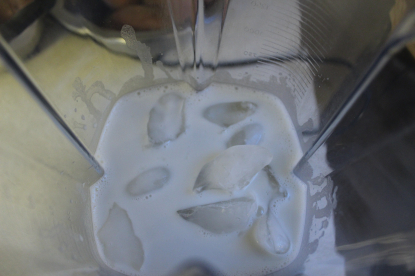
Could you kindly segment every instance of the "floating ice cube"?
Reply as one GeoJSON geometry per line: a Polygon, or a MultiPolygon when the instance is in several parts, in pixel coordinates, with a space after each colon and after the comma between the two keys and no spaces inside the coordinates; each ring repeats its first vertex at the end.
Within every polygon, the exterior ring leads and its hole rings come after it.
{"type": "Polygon", "coordinates": [[[124,270],[128,270],[139,271],[144,261],[144,251],[140,239],[135,235],[131,221],[126,211],[121,208],[115,203],[111,209],[110,209],[108,217],[102,228],[98,232],[98,239],[102,245],[105,258],[109,265],[124,270]]]}
{"type": "Polygon", "coordinates": [[[288,195],[288,193],[286,189],[280,185],[280,184],[276,178],[271,166],[267,165],[268,166],[265,166],[263,170],[266,172],[270,186],[275,190],[278,195],[276,195],[280,198],[286,198],[288,195]]]}
{"type": "Polygon", "coordinates": [[[148,131],[148,135],[150,139],[153,144],[160,144],[176,139],[184,130],[184,116],[183,112],[184,98],[176,94],[171,93],[161,97],[156,104],[151,110],[149,120],[147,127],[148,131]]]}
{"type": "Polygon", "coordinates": [[[257,204],[252,198],[239,198],[235,199],[199,206],[177,211],[180,216],[186,220],[200,226],[210,232],[217,234],[222,234],[245,230],[249,225],[252,219],[257,214],[257,204]]]}
{"type": "Polygon", "coordinates": [[[206,189],[219,189],[226,190],[230,192],[242,189],[249,184],[254,176],[263,168],[270,163],[273,157],[271,153],[267,149],[260,146],[252,145],[232,146],[220,154],[214,159],[203,166],[197,178],[193,189],[197,192],[200,192],[206,189]]]}
{"type": "Polygon", "coordinates": [[[229,147],[237,145],[258,145],[262,138],[264,134],[264,130],[262,126],[259,124],[249,124],[244,127],[238,132],[233,135],[227,144],[227,147],[229,147]]]}
{"type": "Polygon", "coordinates": [[[259,217],[263,216],[265,212],[264,208],[262,206],[258,206],[258,207],[257,211],[256,216],[259,217]]]}
{"type": "Polygon", "coordinates": [[[258,219],[254,227],[254,235],[256,243],[263,249],[268,252],[272,254],[284,254],[290,249],[291,243],[288,237],[285,233],[277,217],[272,213],[268,211],[268,214],[258,219]]]}
{"type": "Polygon", "coordinates": [[[251,102],[233,102],[229,103],[222,103],[211,106],[206,109],[204,113],[204,117],[211,122],[223,127],[228,127],[243,120],[254,113],[256,111],[257,105],[251,102]]]}
{"type": "Polygon", "coordinates": [[[276,178],[272,169],[268,164],[267,166],[265,166],[263,170],[266,172],[270,186],[272,186],[274,188],[279,188],[280,185],[276,178]]]}
{"type": "Polygon", "coordinates": [[[133,196],[139,196],[153,191],[161,188],[168,182],[170,178],[170,174],[169,170],[163,167],[157,167],[148,170],[141,173],[131,181],[127,185],[126,189],[129,194],[133,196]]]}

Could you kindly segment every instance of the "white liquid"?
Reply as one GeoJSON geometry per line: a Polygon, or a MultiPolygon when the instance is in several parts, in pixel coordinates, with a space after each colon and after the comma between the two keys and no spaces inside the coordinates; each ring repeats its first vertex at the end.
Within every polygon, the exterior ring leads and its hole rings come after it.
{"type": "Polygon", "coordinates": [[[264,275],[282,268],[291,263],[299,253],[304,229],[306,198],[306,186],[290,173],[302,154],[296,134],[288,114],[280,100],[274,96],[245,88],[215,84],[196,94],[187,84],[173,84],[168,86],[155,87],[126,95],[117,102],[109,117],[98,147],[97,156],[105,170],[105,176],[91,187],[93,226],[99,253],[103,261],[114,270],[130,275],[170,275],[178,266],[193,260],[205,262],[222,275],[264,275]],[[274,154],[270,165],[279,183],[289,194],[284,200],[270,202],[275,191],[271,188],[266,172],[261,170],[246,188],[232,193],[215,190],[206,190],[200,193],[193,192],[195,181],[202,167],[226,149],[231,137],[245,126],[254,123],[261,125],[264,134],[259,144],[274,154]],[[176,211],[192,207],[242,197],[252,197],[267,215],[269,206],[279,220],[292,245],[286,254],[271,254],[256,244],[252,229],[255,224],[246,230],[228,234],[212,234],[195,224],[180,217],[176,211]],[[173,92],[184,98],[185,131],[176,139],[163,145],[153,146],[146,132],[150,111],[162,95],[173,92]],[[203,111],[215,103],[246,101],[257,104],[256,112],[240,122],[225,128],[203,118],[203,111]],[[148,194],[136,197],[130,195],[125,191],[129,182],[142,172],[160,166],[169,169],[170,177],[163,187],[148,194]],[[118,243],[125,247],[143,244],[144,260],[130,252],[140,252],[140,250],[126,248],[125,253],[119,251],[118,243]],[[121,222],[117,219],[109,219],[110,209],[114,214],[119,213],[126,220],[123,210],[127,213],[130,221],[121,222]],[[115,246],[118,254],[109,254],[107,250],[115,246]],[[132,228],[135,236],[131,236],[131,230],[118,227],[132,228]],[[106,228],[99,234],[108,219],[106,228]]]}

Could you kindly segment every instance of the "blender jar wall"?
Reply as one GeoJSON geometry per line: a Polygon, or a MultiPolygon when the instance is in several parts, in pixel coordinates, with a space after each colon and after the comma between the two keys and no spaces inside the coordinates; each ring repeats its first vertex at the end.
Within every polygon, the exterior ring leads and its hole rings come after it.
{"type": "Polygon", "coordinates": [[[4,67],[1,67],[0,80],[2,84],[0,107],[0,157],[0,232],[1,238],[0,257],[1,261],[0,270],[2,275],[41,275],[52,274],[63,271],[94,271],[98,267],[91,250],[93,241],[88,235],[88,219],[90,215],[88,207],[88,187],[102,177],[55,126],[50,119],[25,90],[4,67]]]}
{"type": "MultiPolygon", "coordinates": [[[[310,148],[333,117],[342,107],[392,34],[390,12],[399,1],[342,1],[334,3],[330,1],[255,1],[217,1],[219,6],[208,6],[202,1],[165,1],[161,21],[156,30],[136,32],[136,41],[132,38],[130,48],[120,34],[121,26],[115,27],[98,24],[102,18],[91,16],[94,6],[82,1],[57,1],[53,11],[54,19],[47,17],[37,19],[46,27],[33,31],[43,33],[36,49],[31,55],[22,57],[25,67],[42,89],[43,94],[90,152],[94,153],[107,116],[117,99],[125,94],[147,86],[185,80],[197,88],[204,87],[210,80],[246,86],[273,93],[282,99],[292,118],[304,151],[310,148]],[[190,4],[188,11],[178,15],[174,5],[190,4]],[[145,69],[148,50],[152,58],[151,74],[145,69]],[[210,41],[215,48],[202,46],[210,41]],[[55,19],[59,20],[70,32],[57,23],[55,19]],[[207,77],[202,81],[197,81],[197,77],[207,77]]],[[[324,177],[312,174],[309,178],[309,190],[314,185],[323,185],[324,177]]],[[[310,195],[309,205],[331,193],[329,184],[316,199],[310,195]]],[[[25,179],[16,179],[4,183],[7,190],[15,183],[25,183],[25,179]]],[[[63,210],[72,210],[65,203],[52,201],[63,210]]],[[[96,267],[91,254],[82,259],[96,267]]],[[[36,160],[45,156],[37,151],[30,159],[36,160]]],[[[12,200],[7,214],[13,214],[12,208],[18,203],[12,200]]],[[[28,178],[43,179],[36,174],[31,175],[27,170],[28,178]]],[[[63,143],[51,143],[40,139],[40,143],[58,145],[63,143]]],[[[58,164],[61,171],[67,168],[67,164],[58,164]]],[[[77,190],[76,197],[82,197],[83,191],[77,190]]],[[[39,270],[49,265],[41,266],[42,260],[37,263],[39,270]]],[[[12,154],[11,163],[19,159],[12,154]]],[[[93,247],[85,247],[86,251],[93,251],[93,247]]],[[[28,41],[32,41],[37,36],[33,34],[28,41]]],[[[6,144],[17,142],[10,138],[6,144]]],[[[22,209],[21,213],[27,215],[27,209],[22,209]]],[[[81,220],[81,215],[77,215],[76,221],[81,220]]],[[[49,160],[45,164],[56,164],[49,160]]],[[[78,184],[85,182],[78,178],[78,184]]],[[[61,234],[55,234],[59,241],[61,234]]],[[[67,252],[77,251],[72,248],[67,252]]],[[[58,267],[59,262],[52,262],[58,267]]],[[[50,199],[55,198],[52,192],[50,199]]]]}

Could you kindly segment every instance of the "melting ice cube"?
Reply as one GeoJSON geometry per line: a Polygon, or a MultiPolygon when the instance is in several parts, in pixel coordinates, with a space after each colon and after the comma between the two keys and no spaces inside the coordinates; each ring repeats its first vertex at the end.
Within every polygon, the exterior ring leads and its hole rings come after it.
{"type": "Polygon", "coordinates": [[[197,192],[200,192],[206,189],[219,189],[226,190],[230,192],[242,189],[248,185],[256,174],[263,168],[270,163],[273,157],[269,150],[260,146],[252,145],[232,146],[220,154],[214,159],[203,166],[197,178],[193,189],[197,192]]]}
{"type": "Polygon", "coordinates": [[[286,198],[288,195],[288,193],[286,189],[280,185],[280,184],[276,178],[271,166],[267,165],[268,166],[265,166],[263,170],[266,172],[268,179],[268,181],[271,187],[276,190],[277,196],[280,198],[286,198]]]}
{"type": "Polygon", "coordinates": [[[249,124],[244,127],[238,132],[233,135],[227,144],[227,147],[229,147],[237,145],[258,145],[262,138],[264,134],[264,130],[262,126],[259,124],[249,124]]]}
{"type": "Polygon", "coordinates": [[[128,270],[139,271],[144,261],[144,252],[140,239],[135,235],[131,221],[126,211],[121,208],[115,203],[111,209],[110,209],[108,217],[102,228],[98,232],[98,238],[103,247],[103,252],[106,260],[112,267],[124,270],[128,270]]]}
{"type": "Polygon", "coordinates": [[[147,127],[148,131],[148,135],[150,139],[153,144],[160,144],[176,139],[184,130],[184,116],[183,112],[184,98],[176,94],[171,93],[161,97],[156,104],[151,110],[149,120],[147,127]]]}
{"type": "Polygon", "coordinates": [[[272,212],[268,212],[268,214],[258,219],[254,227],[254,235],[256,243],[263,249],[268,252],[272,254],[282,254],[287,253],[289,249],[291,244],[289,239],[281,225],[278,219],[272,212]]]}
{"type": "Polygon", "coordinates": [[[228,127],[243,120],[254,113],[256,111],[257,105],[251,102],[233,102],[229,103],[222,103],[211,106],[206,109],[204,113],[204,117],[211,122],[223,127],[228,127]]]}
{"type": "Polygon", "coordinates": [[[161,188],[168,182],[170,178],[170,174],[169,170],[163,167],[157,167],[148,170],[141,173],[131,181],[127,185],[126,189],[129,194],[133,196],[139,196],[153,191],[161,188]]]}
{"type": "Polygon", "coordinates": [[[257,204],[252,198],[240,198],[199,206],[177,211],[180,216],[186,220],[198,225],[210,232],[218,234],[230,233],[232,232],[245,230],[249,225],[252,219],[257,214],[257,204]]]}

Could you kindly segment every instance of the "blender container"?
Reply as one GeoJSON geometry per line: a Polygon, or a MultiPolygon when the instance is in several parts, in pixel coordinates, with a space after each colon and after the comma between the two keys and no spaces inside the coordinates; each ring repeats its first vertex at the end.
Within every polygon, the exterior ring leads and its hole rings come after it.
{"type": "MultiPolygon", "coordinates": [[[[282,100],[294,124],[304,154],[293,172],[307,184],[307,221],[300,254],[295,261],[274,275],[379,275],[372,268],[385,263],[391,265],[391,275],[403,266],[408,274],[415,269],[413,229],[401,228],[397,225],[386,235],[360,237],[339,246],[335,233],[347,224],[334,224],[336,215],[340,217],[345,205],[337,205],[337,199],[350,196],[343,189],[333,186],[333,175],[349,164],[353,156],[340,155],[340,162],[333,164],[327,160],[327,141],[350,112],[373,79],[392,56],[415,37],[414,0],[355,0],[341,1],[319,0],[164,0],[156,1],[53,0],[43,1],[21,1],[14,15],[2,18],[0,44],[0,51],[4,67],[0,68],[1,97],[0,102],[0,199],[0,275],[119,275],[104,264],[99,258],[91,231],[89,187],[105,173],[94,156],[106,119],[117,100],[124,95],[146,87],[184,81],[197,90],[202,90],[214,82],[243,86],[273,94],[282,100]]],[[[209,268],[200,263],[192,263],[171,271],[173,275],[209,275],[209,268]]],[[[362,189],[358,196],[363,203],[373,199],[371,189],[362,189]]],[[[377,228],[380,224],[373,223],[370,227],[377,228]]]]}

